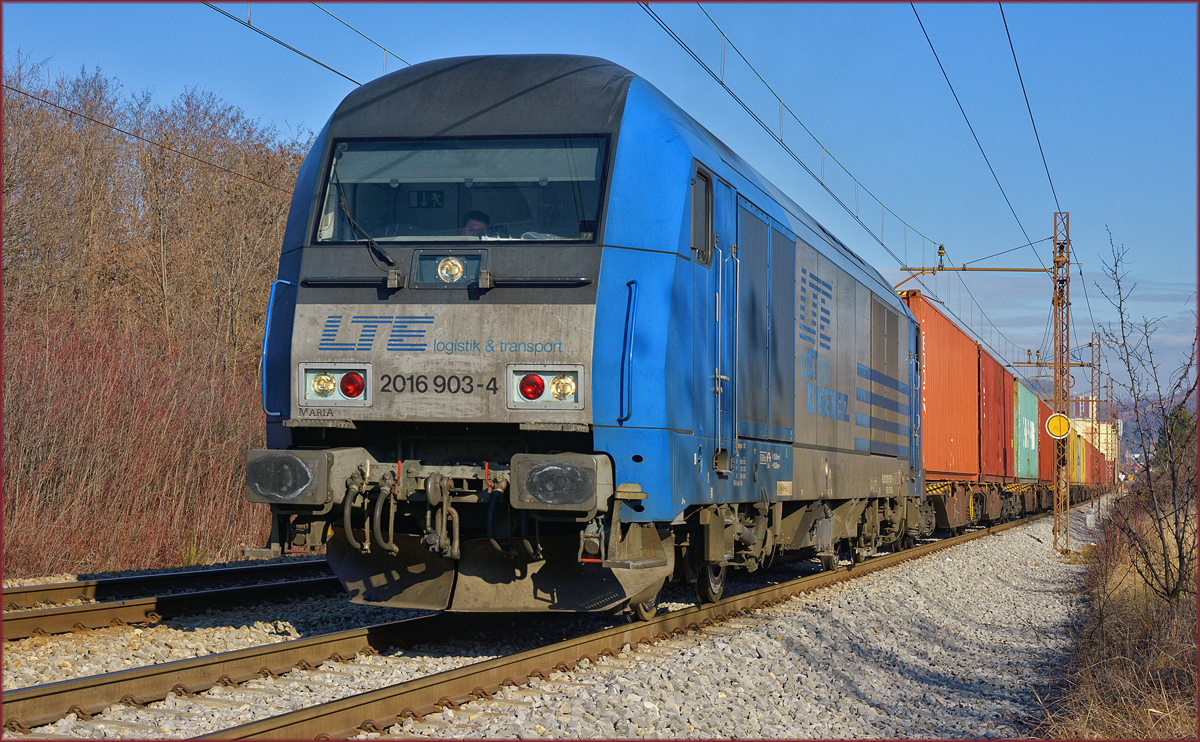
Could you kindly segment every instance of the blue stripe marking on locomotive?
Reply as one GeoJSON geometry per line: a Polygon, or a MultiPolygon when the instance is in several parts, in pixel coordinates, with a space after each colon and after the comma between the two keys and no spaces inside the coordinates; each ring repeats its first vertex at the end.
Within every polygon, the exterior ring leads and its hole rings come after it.
{"type": "Polygon", "coordinates": [[[364,326],[354,349],[358,351],[369,351],[372,347],[380,326],[393,327],[393,317],[387,316],[352,316],[351,324],[359,324],[364,326]]]}
{"type": "Polygon", "coordinates": [[[389,328],[389,336],[386,346],[388,351],[409,350],[426,350],[427,343],[414,343],[410,340],[423,338],[427,328],[419,326],[433,324],[434,316],[403,316],[351,315],[351,324],[361,325],[361,329],[355,342],[335,342],[341,327],[343,315],[329,315],[326,320],[318,344],[318,350],[327,351],[370,351],[381,328],[389,328]]]}
{"type": "Polygon", "coordinates": [[[799,306],[798,316],[801,320],[798,329],[801,337],[825,350],[831,350],[831,337],[820,332],[827,329],[831,321],[831,311],[824,306],[826,298],[832,299],[831,284],[824,282],[817,276],[808,272],[807,268],[801,266],[799,306]],[[805,321],[805,308],[810,309],[811,321],[805,321]]]}
{"type": "Polygon", "coordinates": [[[322,335],[325,336],[335,336],[340,324],[342,316],[338,315],[330,315],[326,320],[322,335]]]}
{"type": "Polygon", "coordinates": [[[856,413],[856,423],[858,426],[902,436],[907,436],[912,427],[905,423],[892,422],[860,413],[856,413]]]}
{"type": "Polygon", "coordinates": [[[902,446],[859,438],[855,438],[855,450],[870,453],[875,453],[893,456],[900,458],[908,458],[909,452],[908,446],[902,446]]]}
{"type": "Polygon", "coordinates": [[[325,351],[346,351],[355,349],[355,343],[340,343],[334,342],[341,324],[342,316],[338,315],[332,315],[327,317],[318,345],[318,350],[325,351]]]}
{"type": "Polygon", "coordinates": [[[861,413],[856,413],[855,421],[858,427],[866,428],[907,438],[911,433],[912,428],[910,424],[892,422],[873,417],[869,415],[861,413]]]}
{"type": "Polygon", "coordinates": [[[857,373],[859,377],[878,383],[893,389],[907,396],[910,392],[910,387],[898,380],[884,374],[863,364],[859,363],[857,366],[857,373]]]}
{"type": "Polygon", "coordinates": [[[878,441],[871,441],[871,452],[894,456],[898,458],[907,458],[909,454],[909,449],[907,445],[898,445],[885,443],[878,441]]]}
{"type": "Polygon", "coordinates": [[[388,351],[414,350],[424,351],[427,347],[427,343],[415,343],[410,340],[424,338],[426,327],[411,327],[415,325],[423,325],[432,324],[435,319],[431,316],[398,316],[393,319],[393,327],[386,346],[388,351]]]}
{"type": "Polygon", "coordinates": [[[810,276],[817,285],[817,289],[824,297],[832,298],[832,285],[824,281],[814,274],[810,276]]]}
{"type": "Polygon", "coordinates": [[[870,392],[861,388],[856,388],[856,400],[876,407],[880,407],[908,416],[909,412],[907,405],[870,392]]]}

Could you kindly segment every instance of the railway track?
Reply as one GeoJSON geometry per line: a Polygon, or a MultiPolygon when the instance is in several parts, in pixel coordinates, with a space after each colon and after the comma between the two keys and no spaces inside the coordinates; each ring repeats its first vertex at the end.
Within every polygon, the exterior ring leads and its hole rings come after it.
{"type": "MultiPolygon", "coordinates": [[[[222,739],[347,737],[362,731],[381,731],[405,718],[421,719],[427,714],[492,695],[505,685],[524,685],[530,677],[546,677],[551,670],[572,670],[580,660],[618,653],[626,644],[638,647],[725,622],[796,595],[866,575],[1031,521],[1027,518],[876,558],[861,563],[746,592],[712,604],[670,612],[646,622],[622,625],[510,655],[488,660],[214,732],[209,737],[222,739]]],[[[85,719],[115,703],[141,705],[165,698],[170,692],[189,696],[217,685],[236,686],[254,678],[315,667],[328,660],[346,661],[359,652],[371,653],[381,648],[442,641],[460,631],[480,628],[478,614],[439,614],[420,618],[98,676],[31,687],[4,693],[5,729],[22,731],[54,721],[72,712],[85,719]]],[[[488,617],[488,624],[497,624],[506,617],[488,617]]]]}
{"type": "Polygon", "coordinates": [[[301,562],[125,577],[90,581],[25,586],[4,589],[3,640],[10,641],[41,634],[53,634],[125,624],[137,624],[205,611],[213,607],[233,606],[290,599],[312,595],[334,594],[343,588],[323,561],[301,562]],[[35,606],[76,601],[86,601],[80,604],[39,608],[35,606]]]}

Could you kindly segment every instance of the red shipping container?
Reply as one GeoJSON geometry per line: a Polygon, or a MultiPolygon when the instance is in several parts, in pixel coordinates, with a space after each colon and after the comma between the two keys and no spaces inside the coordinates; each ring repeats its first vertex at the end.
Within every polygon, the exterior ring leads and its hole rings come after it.
{"type": "Polygon", "coordinates": [[[1012,428],[1013,422],[1013,378],[999,363],[980,347],[978,353],[980,450],[979,457],[983,479],[989,481],[999,481],[1012,478],[1014,457],[1012,428]]]}
{"type": "Polygon", "coordinates": [[[976,479],[979,472],[978,405],[978,350],[976,342],[936,308],[917,290],[901,292],[901,296],[920,325],[921,339],[921,430],[923,458],[927,481],[950,479],[976,479]]]}
{"type": "Polygon", "coordinates": [[[1046,423],[1052,412],[1050,406],[1039,399],[1038,406],[1039,447],[1038,452],[1038,480],[1043,483],[1052,484],[1053,480],[1052,474],[1054,458],[1054,447],[1055,441],[1046,430],[1046,423]]]}
{"type": "Polygon", "coordinates": [[[1089,442],[1087,446],[1089,454],[1088,482],[1094,484],[1099,483],[1102,479],[1102,473],[1103,459],[1098,448],[1094,446],[1089,442]]]}
{"type": "Polygon", "coordinates": [[[1006,480],[1012,482],[1015,478],[1016,473],[1015,469],[1017,456],[1015,446],[1015,439],[1016,433],[1014,426],[1016,415],[1015,407],[1016,401],[1015,386],[1016,382],[1014,376],[1002,366],[1003,376],[1003,397],[1005,412],[1004,416],[1005,474],[1006,480]]]}

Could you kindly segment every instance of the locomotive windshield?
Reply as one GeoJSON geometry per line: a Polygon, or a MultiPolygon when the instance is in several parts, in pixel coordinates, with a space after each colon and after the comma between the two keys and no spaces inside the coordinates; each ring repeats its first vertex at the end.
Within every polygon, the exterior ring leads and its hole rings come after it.
{"type": "Polygon", "coordinates": [[[352,242],[369,237],[379,242],[478,241],[482,240],[594,242],[603,190],[608,138],[600,135],[569,135],[552,137],[338,142],[328,176],[317,234],[317,243],[352,242]]]}

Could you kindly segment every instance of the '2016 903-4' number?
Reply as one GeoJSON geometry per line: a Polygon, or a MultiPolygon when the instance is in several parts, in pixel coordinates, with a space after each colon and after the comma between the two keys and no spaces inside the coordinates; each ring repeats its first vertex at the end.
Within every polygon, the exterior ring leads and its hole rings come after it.
{"type": "Polygon", "coordinates": [[[498,393],[498,383],[495,377],[491,378],[484,384],[477,383],[471,376],[444,375],[436,375],[431,378],[426,375],[406,375],[399,374],[391,376],[381,375],[380,393],[413,393],[420,394],[431,393],[468,394],[482,392],[498,393]]]}

